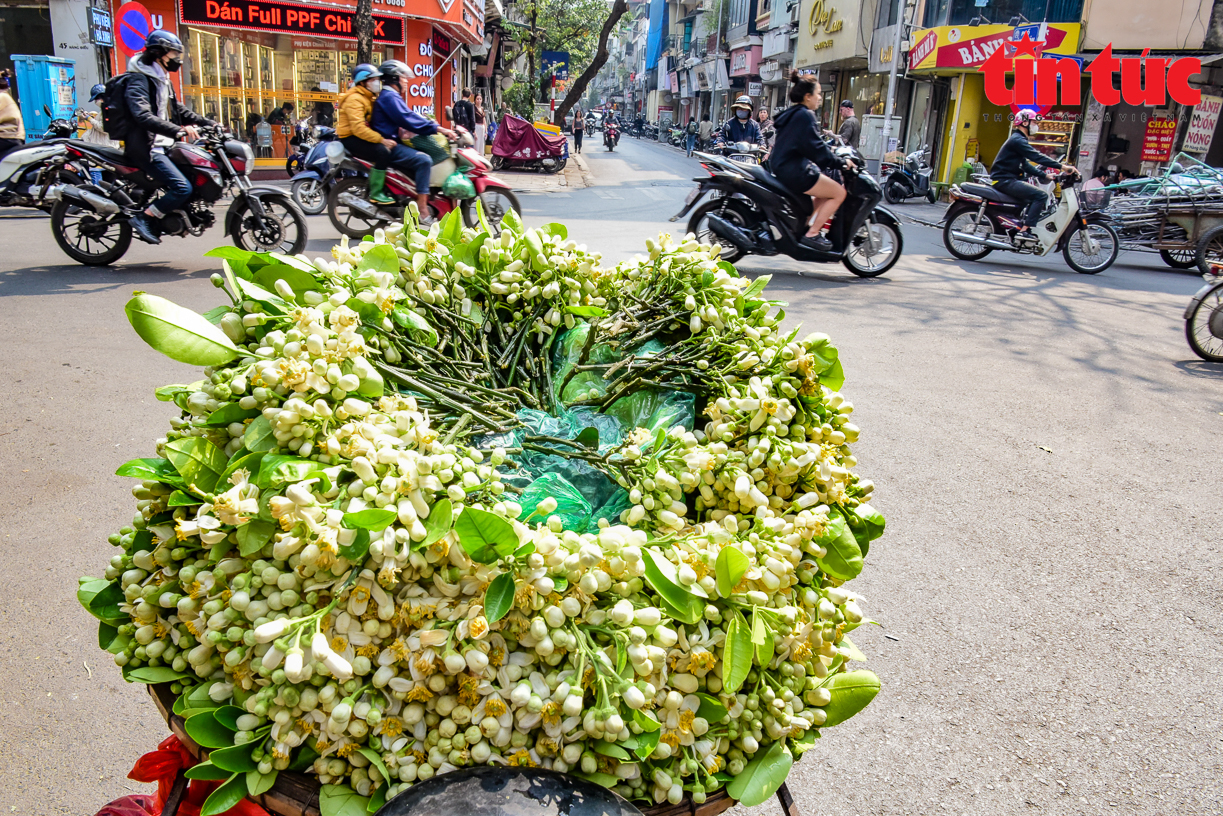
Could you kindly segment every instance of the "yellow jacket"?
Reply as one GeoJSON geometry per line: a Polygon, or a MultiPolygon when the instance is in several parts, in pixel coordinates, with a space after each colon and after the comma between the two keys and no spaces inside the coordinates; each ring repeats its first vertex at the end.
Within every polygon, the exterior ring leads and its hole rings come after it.
{"type": "Polygon", "coordinates": [[[369,126],[375,95],[363,86],[357,85],[342,94],[339,101],[336,132],[339,137],[356,136],[363,140],[374,143],[381,143],[384,138],[369,126]]]}
{"type": "Polygon", "coordinates": [[[0,93],[0,138],[24,141],[25,135],[20,108],[7,91],[0,93]]]}

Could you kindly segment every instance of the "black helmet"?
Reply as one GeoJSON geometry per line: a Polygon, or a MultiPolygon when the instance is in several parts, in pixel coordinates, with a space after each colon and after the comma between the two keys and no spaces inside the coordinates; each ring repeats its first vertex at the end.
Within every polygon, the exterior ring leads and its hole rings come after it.
{"type": "Polygon", "coordinates": [[[154,58],[159,57],[169,51],[183,52],[185,50],[182,41],[172,33],[161,29],[152,31],[147,37],[144,46],[144,51],[154,58]]]}
{"type": "Polygon", "coordinates": [[[383,80],[388,80],[395,81],[402,77],[408,77],[412,76],[412,71],[410,67],[402,61],[391,59],[383,62],[379,67],[383,80]]]}

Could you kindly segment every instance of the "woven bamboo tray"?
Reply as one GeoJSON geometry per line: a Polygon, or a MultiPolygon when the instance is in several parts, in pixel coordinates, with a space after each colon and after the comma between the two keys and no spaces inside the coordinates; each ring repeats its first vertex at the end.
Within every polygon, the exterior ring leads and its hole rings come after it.
{"type": "MultiPolygon", "coordinates": [[[[258,796],[250,797],[267,811],[278,816],[321,816],[319,805],[319,785],[313,777],[282,770],[271,789],[258,796]]],[[[667,803],[642,809],[645,816],[717,816],[732,807],[736,803],[723,789],[708,795],[704,803],[697,805],[687,796],[677,805],[667,803]]],[[[158,684],[147,686],[155,704],[171,731],[200,762],[206,760],[209,752],[190,738],[185,729],[184,719],[172,712],[176,697],[169,684],[158,684]]],[[[777,794],[788,816],[799,816],[784,784],[777,794]]]]}

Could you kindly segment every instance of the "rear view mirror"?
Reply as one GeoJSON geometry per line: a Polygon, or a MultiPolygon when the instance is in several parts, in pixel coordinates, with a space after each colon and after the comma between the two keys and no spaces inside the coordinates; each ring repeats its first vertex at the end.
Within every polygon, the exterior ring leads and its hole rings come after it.
{"type": "Polygon", "coordinates": [[[48,105],[44,104],[43,109],[44,114],[49,118],[53,117],[52,116],[52,112],[48,105]]]}

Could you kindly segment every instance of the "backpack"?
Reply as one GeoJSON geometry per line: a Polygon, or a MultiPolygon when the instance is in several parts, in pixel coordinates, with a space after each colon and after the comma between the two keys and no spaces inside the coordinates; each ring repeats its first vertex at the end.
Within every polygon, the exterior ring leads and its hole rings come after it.
{"type": "Polygon", "coordinates": [[[131,120],[128,107],[125,98],[125,90],[128,78],[133,75],[129,72],[114,76],[105,83],[105,88],[100,105],[102,113],[103,129],[110,138],[117,140],[124,140],[129,136],[131,125],[131,120]]]}
{"type": "Polygon", "coordinates": [[[687,134],[697,134],[699,130],[699,125],[695,119],[693,119],[688,123],[687,130],[687,134]]]}

